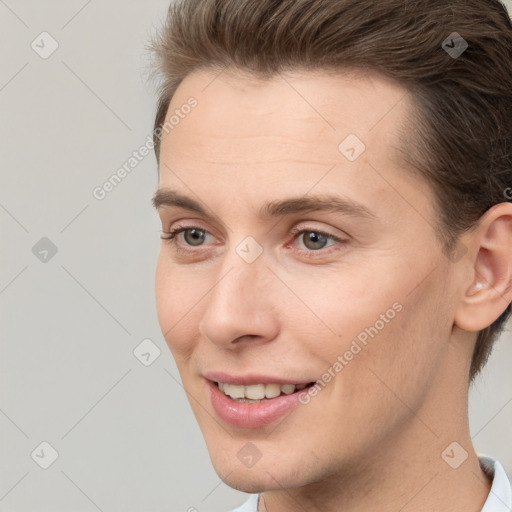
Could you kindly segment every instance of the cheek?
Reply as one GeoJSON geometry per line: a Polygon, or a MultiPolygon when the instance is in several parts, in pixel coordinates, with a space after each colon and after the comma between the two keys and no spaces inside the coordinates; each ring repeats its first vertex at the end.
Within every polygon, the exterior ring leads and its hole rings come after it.
{"type": "MultiPolygon", "coordinates": [[[[356,330],[360,333],[368,333],[367,343],[353,360],[358,362],[344,374],[350,387],[347,392],[352,396],[368,396],[368,405],[374,408],[374,413],[369,412],[377,425],[380,414],[387,417],[407,412],[404,403],[415,410],[420,408],[442,364],[451,330],[449,305],[444,306],[436,283],[427,283],[410,294],[411,288],[394,296],[401,309],[386,323],[375,322],[382,312],[384,317],[391,317],[388,301],[380,302],[378,309],[373,309],[373,318],[367,317],[368,324],[356,330]]],[[[353,332],[351,337],[357,339],[358,334],[353,332]]]]}
{"type": "MultiPolygon", "coordinates": [[[[311,346],[310,355],[312,361],[317,361],[320,353],[322,362],[317,368],[322,372],[318,377],[326,382],[325,388],[318,393],[319,399],[317,403],[313,397],[311,403],[315,425],[321,430],[328,423],[330,429],[328,437],[343,446],[349,440],[355,450],[369,443],[376,443],[400,424],[409,419],[410,409],[419,410],[427,395],[443,354],[440,330],[425,311],[425,300],[434,302],[434,295],[427,297],[421,293],[414,297],[398,294],[398,300],[394,301],[395,293],[385,297],[369,293],[367,303],[350,301],[343,307],[324,309],[326,323],[343,334],[341,338],[330,335],[329,340],[325,338],[315,347],[311,346]],[[381,318],[381,314],[388,319],[387,323],[381,318]]],[[[433,292],[427,289],[426,294],[433,292]]]]}
{"type": "Polygon", "coordinates": [[[352,356],[360,350],[352,342],[357,341],[361,348],[361,352],[374,340],[386,337],[392,326],[403,314],[403,307],[402,303],[404,295],[401,290],[406,287],[388,275],[384,280],[380,275],[381,283],[377,282],[377,275],[362,275],[350,270],[334,270],[331,275],[311,276],[295,281],[292,286],[296,297],[301,298],[301,301],[293,300],[288,302],[288,325],[299,325],[309,331],[302,339],[311,340],[311,346],[328,358],[333,362],[337,357],[352,349],[352,356]],[[322,343],[314,342],[320,339],[322,343]]]}
{"type": "Polygon", "coordinates": [[[158,318],[162,332],[165,333],[171,326],[171,319],[173,315],[174,291],[171,287],[171,276],[163,262],[162,252],[160,255],[157,263],[155,279],[155,291],[156,305],[158,318]]]}
{"type": "Polygon", "coordinates": [[[192,351],[191,340],[195,339],[192,329],[197,321],[197,316],[199,309],[199,302],[204,292],[201,291],[200,283],[191,282],[187,274],[178,270],[165,262],[161,254],[157,264],[155,280],[156,305],[159,324],[165,339],[174,356],[178,360],[192,351]]]}
{"type": "Polygon", "coordinates": [[[396,270],[392,272],[388,265],[388,272],[366,273],[363,278],[354,272],[346,272],[343,279],[334,273],[331,279],[321,278],[330,285],[314,288],[315,279],[297,280],[293,285],[294,292],[304,303],[289,306],[287,317],[288,325],[301,325],[301,338],[307,346],[312,361],[317,361],[317,370],[346,375],[350,369],[351,379],[334,379],[333,389],[343,388],[343,393],[360,395],[362,389],[374,386],[380,389],[383,385],[378,379],[378,375],[391,385],[395,384],[400,387],[413,382],[426,382],[430,379],[443,352],[444,339],[450,330],[448,315],[441,319],[433,317],[433,313],[439,306],[441,298],[438,285],[433,281],[425,283],[411,293],[418,281],[411,276],[422,275],[417,269],[413,274],[396,270]]]}

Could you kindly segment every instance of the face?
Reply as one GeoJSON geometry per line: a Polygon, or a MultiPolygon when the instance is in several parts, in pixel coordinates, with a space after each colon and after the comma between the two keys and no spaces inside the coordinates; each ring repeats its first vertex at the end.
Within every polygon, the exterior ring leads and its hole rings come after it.
{"type": "MultiPolygon", "coordinates": [[[[156,275],[158,318],[218,474],[229,485],[247,492],[311,485],[361,467],[390,446],[400,446],[399,439],[420,423],[409,411],[425,411],[431,425],[437,422],[432,404],[440,402],[446,377],[446,350],[453,324],[453,264],[444,256],[434,231],[435,215],[433,195],[428,185],[400,161],[400,128],[412,103],[405,90],[381,77],[297,73],[262,82],[248,76],[195,72],[182,82],[172,100],[166,119],[175,114],[171,129],[162,136],[158,209],[164,234],[180,228],[172,240],[162,240],[156,275]],[[276,387],[256,384],[317,384],[294,392],[292,387],[277,389],[282,395],[259,403],[237,402],[217,388],[216,381],[234,384],[224,389],[239,397],[240,385],[256,385],[247,392],[272,394],[276,387]],[[200,212],[163,190],[171,190],[196,202],[200,212]],[[327,198],[334,199],[336,208],[321,208],[327,198]],[[192,96],[197,102],[193,108],[183,108],[192,96]]],[[[423,427],[415,439],[432,434],[423,427]]]]}

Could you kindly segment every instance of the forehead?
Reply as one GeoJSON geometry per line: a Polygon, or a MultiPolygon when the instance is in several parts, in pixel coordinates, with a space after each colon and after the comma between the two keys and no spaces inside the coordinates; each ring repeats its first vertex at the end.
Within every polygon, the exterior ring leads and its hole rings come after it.
{"type": "Polygon", "coordinates": [[[341,156],[339,145],[350,135],[354,135],[373,153],[379,152],[379,158],[397,159],[398,148],[403,143],[400,131],[405,119],[410,100],[408,92],[395,82],[378,75],[359,72],[334,73],[320,72],[298,72],[276,75],[269,79],[261,79],[234,71],[203,71],[189,74],[179,86],[170,104],[166,119],[176,116],[192,96],[198,104],[188,115],[181,115],[179,122],[168,134],[164,132],[162,140],[162,153],[172,158],[186,155],[187,149],[193,148],[194,157],[201,155],[217,163],[244,164],[259,153],[263,160],[280,158],[290,160],[327,162],[339,161],[341,156]],[[264,148],[265,156],[260,153],[264,148]],[[171,153],[166,149],[172,147],[171,153]]]}

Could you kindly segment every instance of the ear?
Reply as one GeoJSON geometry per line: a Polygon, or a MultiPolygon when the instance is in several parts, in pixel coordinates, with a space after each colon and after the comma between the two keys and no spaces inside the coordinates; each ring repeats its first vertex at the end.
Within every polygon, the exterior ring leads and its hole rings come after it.
{"type": "Polygon", "coordinates": [[[512,300],[512,203],[500,203],[489,209],[481,218],[478,227],[471,233],[468,244],[476,249],[469,252],[477,255],[470,273],[471,283],[464,282],[463,296],[457,307],[454,321],[457,326],[469,332],[477,332],[491,325],[505,310],[512,300]]]}

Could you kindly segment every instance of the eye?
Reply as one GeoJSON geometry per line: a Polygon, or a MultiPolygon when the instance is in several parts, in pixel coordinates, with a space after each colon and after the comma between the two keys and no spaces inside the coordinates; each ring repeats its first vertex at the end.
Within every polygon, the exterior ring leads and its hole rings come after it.
{"type": "Polygon", "coordinates": [[[184,237],[186,242],[192,246],[200,246],[203,241],[204,241],[207,231],[196,226],[177,226],[177,227],[164,234],[169,236],[161,236],[162,240],[168,241],[176,246],[177,246],[175,238],[177,237],[177,235],[183,232],[186,233],[184,237]],[[186,236],[188,232],[190,232],[190,236],[186,236]]]}
{"type": "MultiPolygon", "coordinates": [[[[173,245],[174,249],[178,252],[187,252],[192,253],[196,251],[187,247],[199,247],[203,245],[208,235],[213,236],[208,231],[197,226],[177,226],[164,234],[168,236],[161,236],[161,239],[173,245]],[[183,237],[185,248],[180,247],[178,235],[184,233],[183,237]]],[[[314,228],[298,227],[291,230],[294,241],[298,239],[302,240],[306,249],[299,249],[299,252],[304,253],[308,257],[315,257],[317,253],[325,254],[332,251],[322,251],[326,246],[329,240],[333,241],[333,245],[346,243],[347,241],[333,235],[314,228]]]]}
{"type": "Polygon", "coordinates": [[[330,247],[334,245],[344,245],[349,241],[312,227],[311,228],[305,227],[297,227],[290,231],[294,236],[294,241],[301,240],[306,249],[298,249],[304,256],[312,258],[324,256],[331,253],[333,250],[323,250],[326,246],[330,247]],[[329,246],[326,245],[329,239],[334,242],[329,246]]]}
{"type": "Polygon", "coordinates": [[[303,229],[301,230],[295,230],[295,232],[291,231],[296,235],[294,238],[296,240],[298,239],[303,241],[304,244],[308,250],[317,251],[324,248],[326,245],[328,240],[331,239],[335,241],[341,241],[332,235],[316,230],[303,229]]]}

